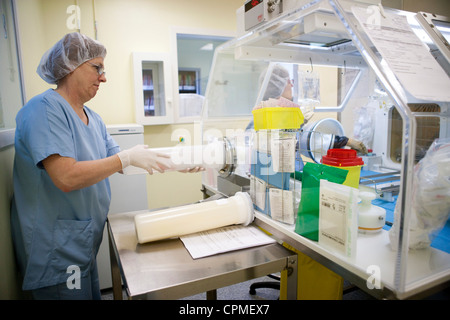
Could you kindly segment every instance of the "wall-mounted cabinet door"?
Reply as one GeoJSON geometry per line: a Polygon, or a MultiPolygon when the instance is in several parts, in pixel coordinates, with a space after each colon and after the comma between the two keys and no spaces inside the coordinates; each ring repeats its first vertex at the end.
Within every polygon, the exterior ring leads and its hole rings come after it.
{"type": "Polygon", "coordinates": [[[171,72],[167,55],[158,53],[133,53],[134,84],[135,90],[136,122],[143,125],[168,124],[173,122],[172,93],[171,72]]]}

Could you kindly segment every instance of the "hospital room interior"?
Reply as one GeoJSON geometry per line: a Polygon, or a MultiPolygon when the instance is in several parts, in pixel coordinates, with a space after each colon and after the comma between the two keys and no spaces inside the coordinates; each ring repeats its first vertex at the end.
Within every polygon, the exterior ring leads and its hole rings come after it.
{"type": "Polygon", "coordinates": [[[367,300],[450,299],[450,2],[446,0],[190,0],[0,0],[0,258],[0,300],[55,299],[41,288],[59,285],[69,294],[81,292],[85,275],[96,268],[94,280],[103,300],[367,300]],[[18,170],[28,159],[27,148],[37,150],[39,127],[44,125],[57,142],[74,135],[71,119],[55,134],[52,116],[24,119],[28,106],[39,106],[35,97],[54,94],[83,70],[90,71],[98,82],[94,95],[82,101],[89,125],[98,124],[108,152],[92,161],[112,160],[102,166],[106,172],[110,163],[120,166],[89,186],[74,191],[32,182],[36,178],[52,182],[51,152],[25,171],[18,170]],[[85,213],[70,214],[43,208],[64,208],[68,198],[85,211],[107,208],[98,228],[89,231],[97,234],[87,264],[62,252],[64,248],[50,249],[60,240],[69,248],[71,229],[58,229],[54,236],[40,227],[53,219],[40,218],[40,214],[84,220],[85,213]],[[57,45],[66,46],[67,35],[89,42],[85,50],[92,52],[93,44],[105,50],[82,61],[55,81],[42,72],[55,57],[57,45]],[[101,205],[91,204],[91,190],[102,192],[101,205]],[[138,158],[151,151],[151,169],[138,158]],[[32,197],[34,207],[23,203],[32,197]],[[15,225],[23,234],[19,240],[15,225]]]}

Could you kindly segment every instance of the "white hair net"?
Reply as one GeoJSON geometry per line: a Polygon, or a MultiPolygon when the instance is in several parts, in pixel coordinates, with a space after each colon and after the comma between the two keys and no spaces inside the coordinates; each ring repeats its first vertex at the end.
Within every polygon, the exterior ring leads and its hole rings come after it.
{"type": "MultiPolygon", "coordinates": [[[[270,97],[275,99],[280,97],[285,89],[290,77],[288,70],[282,66],[277,63],[273,68],[268,84],[263,96],[263,100],[268,100],[270,97]]],[[[264,73],[262,76],[265,77],[264,73]]]]}
{"type": "MultiPolygon", "coordinates": [[[[271,98],[276,99],[280,98],[283,93],[290,78],[289,71],[284,67],[279,64],[274,64],[268,83],[263,95],[262,101],[266,101],[271,98]]],[[[259,78],[260,88],[266,76],[270,69],[270,68],[262,72],[259,78]]],[[[254,122],[253,117],[248,125],[247,124],[246,130],[254,129],[254,122]]]]}
{"type": "Polygon", "coordinates": [[[82,64],[87,61],[99,57],[105,58],[106,54],[106,48],[99,42],[79,33],[75,32],[66,35],[42,56],[37,72],[42,79],[51,84],[56,84],[61,79],[73,71],[82,64]]]}

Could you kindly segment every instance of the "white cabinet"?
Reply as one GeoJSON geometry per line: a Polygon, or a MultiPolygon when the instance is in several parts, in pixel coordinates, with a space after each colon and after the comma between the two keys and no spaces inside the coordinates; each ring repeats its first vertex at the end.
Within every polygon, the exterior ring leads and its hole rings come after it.
{"type": "Polygon", "coordinates": [[[169,124],[173,122],[173,109],[172,102],[173,98],[171,72],[168,55],[163,53],[133,53],[133,66],[134,76],[135,98],[135,114],[136,122],[142,125],[169,124]]]}

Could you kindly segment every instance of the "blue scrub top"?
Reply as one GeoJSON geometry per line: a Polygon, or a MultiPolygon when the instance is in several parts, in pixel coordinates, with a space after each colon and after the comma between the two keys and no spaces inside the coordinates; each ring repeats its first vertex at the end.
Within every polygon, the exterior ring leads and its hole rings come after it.
{"type": "Polygon", "coordinates": [[[115,154],[119,151],[119,147],[107,132],[105,125],[99,115],[88,108],[84,108],[89,120],[88,125],[84,124],[67,101],[51,88],[29,101],[18,113],[16,119],[14,172],[13,170],[14,194],[11,212],[12,234],[18,263],[24,277],[23,290],[31,290],[66,282],[72,273],[68,273],[68,267],[74,265],[80,268],[82,277],[87,274],[95,258],[102,239],[104,226],[109,208],[111,195],[108,178],[96,184],[79,190],[64,192],[56,187],[42,165],[42,161],[54,153],[80,161],[101,159],[115,154]]]}

